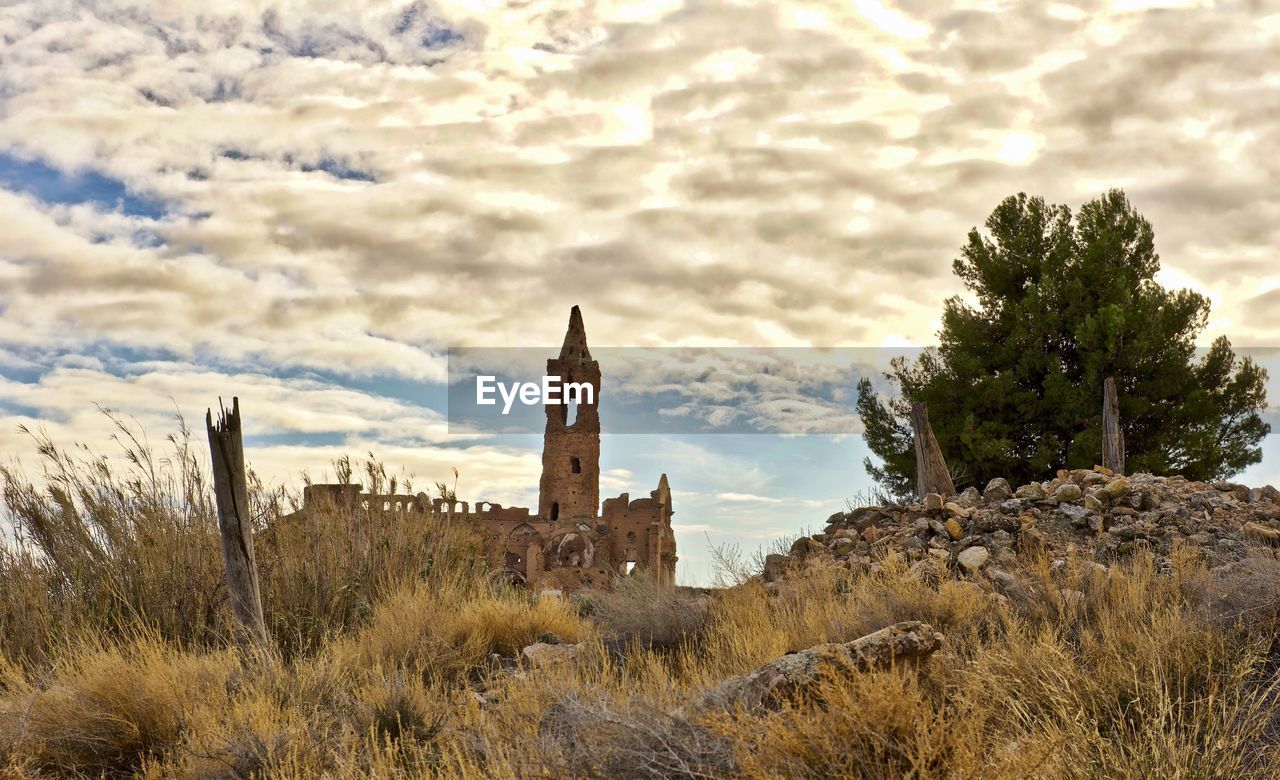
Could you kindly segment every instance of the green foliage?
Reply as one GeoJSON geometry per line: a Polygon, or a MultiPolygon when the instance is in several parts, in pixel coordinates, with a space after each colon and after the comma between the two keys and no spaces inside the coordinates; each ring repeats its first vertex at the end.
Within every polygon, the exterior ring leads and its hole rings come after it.
{"type": "Polygon", "coordinates": [[[884,465],[867,462],[868,471],[891,493],[910,494],[915,477],[915,458],[908,421],[911,402],[927,402],[933,429],[949,465],[980,482],[999,475],[1020,482],[1049,477],[1057,468],[1089,467],[1101,459],[1101,389],[1105,376],[1116,378],[1129,472],[1179,473],[1191,479],[1221,479],[1261,460],[1260,442],[1270,429],[1257,414],[1265,405],[1266,372],[1249,358],[1238,359],[1226,338],[1220,336],[1198,360],[1194,340],[1207,324],[1210,301],[1191,290],[1167,290],[1153,279],[1160,267],[1151,224],[1134,209],[1122,191],[1113,190],[1083,205],[1074,218],[1068,208],[1022,194],[1005,199],[986,220],[986,235],[974,228],[953,267],[975,301],[953,296],[945,302],[939,347],[926,350],[916,361],[894,358],[887,376],[900,392],[883,402],[868,379],[860,382],[858,404],[868,445],[884,465]]]}

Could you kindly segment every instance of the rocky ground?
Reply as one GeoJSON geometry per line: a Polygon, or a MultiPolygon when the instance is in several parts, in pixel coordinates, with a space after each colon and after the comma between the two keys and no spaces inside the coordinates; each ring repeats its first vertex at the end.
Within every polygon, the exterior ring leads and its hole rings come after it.
{"type": "Polygon", "coordinates": [[[854,570],[874,570],[893,552],[922,567],[932,558],[965,573],[987,577],[999,585],[1012,585],[1009,571],[1020,560],[1047,554],[1051,561],[1084,555],[1105,567],[1143,550],[1152,552],[1160,569],[1171,569],[1174,549],[1192,550],[1211,568],[1227,567],[1261,549],[1280,547],[1280,491],[1270,486],[1255,488],[1228,482],[1205,483],[1148,474],[1120,476],[1101,466],[1092,469],[1060,470],[1053,480],[1013,488],[1003,477],[991,480],[981,492],[972,486],[956,496],[927,495],[919,502],[857,508],[831,515],[823,532],[796,540],[789,553],[768,555],[762,577],[771,584],[800,562],[825,555],[854,570]]]}

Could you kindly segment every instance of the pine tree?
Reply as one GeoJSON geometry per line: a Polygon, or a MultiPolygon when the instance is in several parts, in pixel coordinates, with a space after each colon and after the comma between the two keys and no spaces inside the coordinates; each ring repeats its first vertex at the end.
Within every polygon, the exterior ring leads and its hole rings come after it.
{"type": "Polygon", "coordinates": [[[1005,199],[986,220],[986,235],[974,228],[952,268],[976,301],[973,305],[957,296],[945,301],[939,347],[926,349],[915,361],[895,357],[886,376],[898,388],[897,396],[882,402],[867,379],[860,381],[857,406],[869,448],[883,463],[865,462],[869,473],[894,495],[909,494],[916,473],[908,419],[911,402],[928,402],[933,430],[951,467],[974,484],[998,475],[1019,482],[1048,478],[1058,468],[1087,467],[1099,462],[1101,446],[1101,391],[1105,376],[1117,381],[1129,472],[1179,473],[1191,479],[1222,479],[1261,459],[1260,441],[1271,430],[1258,414],[1265,406],[1266,372],[1249,358],[1239,359],[1223,336],[1197,359],[1194,341],[1206,326],[1210,303],[1193,290],[1167,290],[1153,279],[1160,268],[1151,224],[1134,209],[1123,192],[1115,189],[1083,205],[1074,218],[1069,208],[1022,194],[1005,199]]]}

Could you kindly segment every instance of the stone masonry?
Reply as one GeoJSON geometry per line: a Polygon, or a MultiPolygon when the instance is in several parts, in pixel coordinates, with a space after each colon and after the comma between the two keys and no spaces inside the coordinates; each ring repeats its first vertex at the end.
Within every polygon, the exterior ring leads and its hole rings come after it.
{"type": "Polygon", "coordinates": [[[627,492],[599,503],[600,418],[598,409],[601,380],[599,364],[590,356],[581,311],[574,305],[560,355],[547,361],[547,376],[558,376],[564,382],[590,383],[594,392],[591,404],[547,405],[538,512],[481,501],[472,509],[468,503],[416,495],[372,495],[359,493],[359,485],[312,485],[305,488],[303,512],[322,500],[393,519],[400,512],[427,512],[440,520],[470,523],[484,536],[486,558],[495,574],[512,583],[541,592],[566,593],[585,588],[602,588],[634,572],[648,572],[661,586],[674,587],[677,554],[671,519],[673,514],[671,493],[665,473],[647,497],[632,499],[627,492]]]}

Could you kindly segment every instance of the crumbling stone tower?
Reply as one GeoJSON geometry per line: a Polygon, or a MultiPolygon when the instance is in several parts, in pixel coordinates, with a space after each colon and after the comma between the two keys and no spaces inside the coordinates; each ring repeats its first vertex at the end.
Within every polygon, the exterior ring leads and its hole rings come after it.
{"type": "Polygon", "coordinates": [[[592,387],[592,404],[578,403],[575,410],[565,404],[545,405],[546,417],[538,516],[554,521],[577,518],[595,518],[599,510],[600,421],[598,411],[601,375],[598,362],[593,360],[588,349],[582,315],[577,305],[571,311],[569,325],[559,357],[547,361],[547,375],[559,377],[563,388],[569,382],[588,384],[592,387]]]}
{"type": "Polygon", "coordinates": [[[419,493],[415,496],[366,494],[353,484],[309,485],[304,492],[304,513],[318,505],[341,505],[351,512],[388,519],[427,512],[437,519],[473,524],[483,535],[485,557],[491,571],[510,582],[544,594],[567,594],[586,588],[609,587],[618,580],[638,572],[650,574],[659,586],[674,587],[677,556],[671,493],[665,473],[660,477],[657,489],[633,500],[627,492],[599,503],[600,421],[598,411],[601,371],[588,350],[582,316],[575,305],[559,357],[547,361],[547,375],[559,378],[562,387],[569,382],[591,387],[591,402],[573,409],[561,404],[545,404],[546,422],[538,513],[479,500],[473,508],[466,502],[419,493]]]}

